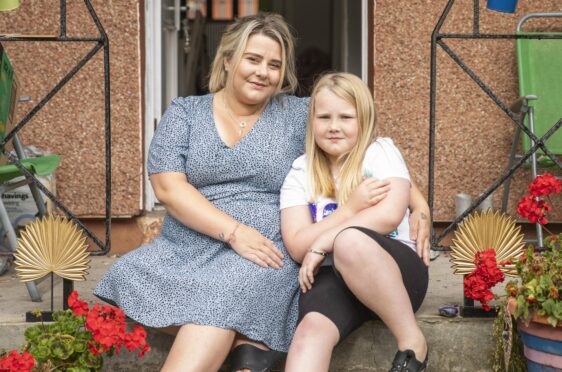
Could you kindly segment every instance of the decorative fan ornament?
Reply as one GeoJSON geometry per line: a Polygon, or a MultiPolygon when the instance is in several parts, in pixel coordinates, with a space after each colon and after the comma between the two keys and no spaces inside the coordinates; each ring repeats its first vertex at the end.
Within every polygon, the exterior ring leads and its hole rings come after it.
{"type": "Polygon", "coordinates": [[[515,220],[509,216],[499,211],[494,211],[489,209],[485,212],[476,212],[469,215],[459,226],[452,241],[451,249],[452,251],[450,260],[455,274],[464,275],[470,274],[475,268],[474,260],[476,252],[490,249],[494,249],[496,254],[496,259],[498,263],[508,260],[512,263],[499,267],[506,275],[517,276],[515,263],[524,248],[523,235],[521,232],[521,227],[516,225],[515,220]]]}
{"type": "Polygon", "coordinates": [[[86,238],[81,230],[72,222],[59,216],[45,216],[26,225],[21,234],[15,254],[16,272],[21,281],[25,282],[38,279],[52,272],[66,279],[77,281],[85,280],[89,267],[89,254],[87,250],[86,238]]]}

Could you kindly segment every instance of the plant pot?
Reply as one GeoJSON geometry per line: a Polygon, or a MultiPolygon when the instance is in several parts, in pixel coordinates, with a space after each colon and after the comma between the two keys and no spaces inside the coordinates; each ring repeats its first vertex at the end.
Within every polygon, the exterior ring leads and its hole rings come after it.
{"type": "MultiPolygon", "coordinates": [[[[558,324],[557,328],[547,323],[546,318],[534,314],[531,320],[527,326],[520,318],[518,321],[517,328],[524,346],[524,354],[527,359],[528,372],[554,372],[562,370],[562,324],[558,324]]],[[[508,303],[508,310],[513,316],[517,305],[515,298],[509,298],[508,303]]]]}

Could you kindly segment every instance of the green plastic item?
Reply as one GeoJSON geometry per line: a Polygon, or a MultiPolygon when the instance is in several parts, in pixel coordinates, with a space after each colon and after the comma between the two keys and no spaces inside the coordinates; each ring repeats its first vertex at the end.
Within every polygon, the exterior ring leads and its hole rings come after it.
{"type": "Polygon", "coordinates": [[[1,43],[0,46],[0,141],[4,139],[8,126],[11,121],[15,105],[15,96],[13,96],[14,88],[14,80],[15,76],[12,65],[1,43]]]}
{"type": "Polygon", "coordinates": [[[20,5],[20,1],[18,0],[0,0],[0,11],[8,11],[13,10],[19,7],[20,5]]]}
{"type": "MultiPolygon", "coordinates": [[[[536,95],[538,99],[529,101],[529,105],[534,107],[534,125],[536,137],[540,138],[562,118],[562,39],[518,39],[516,44],[519,79],[520,96],[536,95]]],[[[558,129],[546,142],[548,149],[558,155],[562,155],[562,129],[558,129]]],[[[523,148],[525,152],[531,148],[531,142],[528,136],[522,133],[523,141],[523,148]]],[[[517,34],[535,35],[546,34],[562,34],[551,32],[547,33],[539,32],[517,32],[517,34]]],[[[524,124],[528,126],[527,116],[524,124]]],[[[541,149],[537,153],[545,154],[541,149]]]]}
{"type": "MultiPolygon", "coordinates": [[[[33,174],[40,176],[46,176],[54,172],[59,164],[61,159],[60,155],[46,155],[40,157],[28,158],[21,160],[22,165],[33,174]]],[[[17,167],[12,164],[0,166],[0,183],[6,182],[12,179],[23,175],[17,167]]]]}

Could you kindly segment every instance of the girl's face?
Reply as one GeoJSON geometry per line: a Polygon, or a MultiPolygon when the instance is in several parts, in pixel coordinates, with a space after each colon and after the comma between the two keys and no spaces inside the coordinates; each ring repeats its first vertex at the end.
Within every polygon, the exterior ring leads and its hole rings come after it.
{"type": "Polygon", "coordinates": [[[270,99],[276,90],[280,80],[282,64],[281,49],[280,45],[274,40],[262,34],[256,34],[249,37],[246,47],[236,70],[232,72],[233,65],[229,61],[225,61],[225,66],[228,72],[233,74],[231,88],[236,98],[242,103],[248,105],[259,105],[270,99]]]}
{"type": "Polygon", "coordinates": [[[318,91],[314,99],[314,111],[312,119],[312,126],[315,142],[326,154],[332,164],[337,164],[338,158],[350,152],[357,142],[359,129],[359,124],[355,107],[326,88],[318,91]]]}

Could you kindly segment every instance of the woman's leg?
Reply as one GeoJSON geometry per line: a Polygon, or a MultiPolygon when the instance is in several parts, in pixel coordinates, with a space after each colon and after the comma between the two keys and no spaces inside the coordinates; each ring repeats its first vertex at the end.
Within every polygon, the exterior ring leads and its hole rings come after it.
{"type": "Polygon", "coordinates": [[[231,348],[234,348],[240,345],[249,344],[254,346],[262,350],[266,351],[270,350],[265,344],[252,340],[241,334],[237,333],[233,343],[233,347],[231,348]]]}
{"type": "Polygon", "coordinates": [[[290,347],[285,367],[286,372],[299,371],[328,371],[330,363],[332,352],[339,339],[339,333],[338,329],[334,323],[324,315],[317,312],[310,312],[304,316],[298,326],[292,341],[290,347]]]}
{"type": "Polygon", "coordinates": [[[181,327],[176,337],[161,372],[201,372],[216,371],[220,368],[229,352],[235,336],[235,331],[211,326],[188,324],[181,327]]]}
{"type": "MultiPolygon", "coordinates": [[[[231,362],[234,364],[235,355],[236,351],[235,349],[239,346],[246,345],[250,345],[260,350],[264,353],[271,350],[263,343],[252,340],[245,336],[239,333],[237,333],[232,346],[232,352],[231,354],[232,358],[231,362]]],[[[250,351],[250,355],[246,350],[239,355],[239,361],[242,365],[246,365],[249,363],[254,363],[255,356],[258,355],[254,351],[250,351]]],[[[237,372],[251,372],[251,368],[241,368],[233,365],[231,369],[237,372]]],[[[260,353],[259,356],[261,362],[263,358],[272,358],[276,359],[276,355],[270,355],[266,357],[265,354],[260,353]]]]}
{"type": "Polygon", "coordinates": [[[399,350],[410,349],[414,351],[418,360],[423,362],[427,353],[427,345],[424,337],[416,322],[410,299],[404,284],[400,269],[391,255],[374,240],[361,231],[354,228],[350,228],[341,232],[334,241],[334,263],[348,287],[362,303],[376,313],[388,327],[397,340],[399,350]]]}

